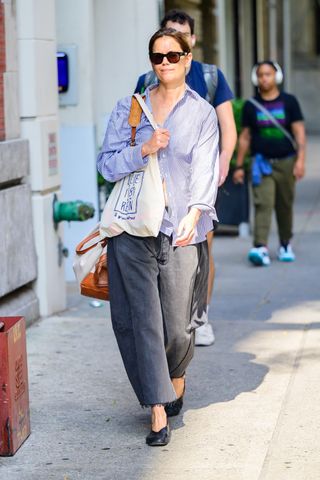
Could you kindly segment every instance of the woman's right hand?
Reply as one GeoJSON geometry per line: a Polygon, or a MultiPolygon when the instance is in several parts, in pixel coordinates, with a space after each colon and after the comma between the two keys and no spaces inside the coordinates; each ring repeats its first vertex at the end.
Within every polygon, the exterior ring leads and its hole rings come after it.
{"type": "Polygon", "coordinates": [[[236,184],[243,184],[244,182],[245,173],[243,168],[242,168],[234,171],[233,176],[233,182],[236,184]]]}
{"type": "Polygon", "coordinates": [[[154,132],[152,136],[147,143],[146,141],[142,146],[142,155],[143,157],[157,152],[159,149],[167,147],[170,139],[170,134],[168,130],[163,128],[159,128],[154,131],[154,132]]]}

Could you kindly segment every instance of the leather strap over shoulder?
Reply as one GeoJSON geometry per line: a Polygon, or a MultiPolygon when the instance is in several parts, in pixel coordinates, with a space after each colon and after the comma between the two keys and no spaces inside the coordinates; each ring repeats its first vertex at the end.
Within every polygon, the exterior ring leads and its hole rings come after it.
{"type": "Polygon", "coordinates": [[[136,129],[139,124],[140,124],[142,112],[142,109],[138,101],[135,96],[132,96],[131,106],[129,116],[128,122],[131,127],[131,137],[130,146],[135,146],[136,144],[135,140],[136,134],[136,129]]]}

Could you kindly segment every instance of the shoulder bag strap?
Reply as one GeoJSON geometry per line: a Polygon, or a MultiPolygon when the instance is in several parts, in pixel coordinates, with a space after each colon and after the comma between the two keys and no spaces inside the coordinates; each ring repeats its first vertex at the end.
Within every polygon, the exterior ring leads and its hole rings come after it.
{"type": "Polygon", "coordinates": [[[251,97],[248,101],[265,114],[268,119],[272,122],[274,126],[278,128],[286,137],[290,142],[295,150],[297,150],[297,145],[294,139],[290,134],[278,121],[266,108],[255,99],[251,97]]]}
{"type": "Polygon", "coordinates": [[[136,98],[149,121],[154,129],[155,131],[158,127],[158,126],[155,121],[152,114],[149,109],[142,96],[141,95],[136,93],[136,94],[132,95],[136,98]]]}
{"type": "Polygon", "coordinates": [[[136,134],[136,129],[139,124],[140,124],[142,112],[142,109],[138,101],[135,97],[136,96],[132,96],[132,98],[128,122],[131,127],[131,137],[130,146],[135,146],[136,144],[135,140],[136,134]]]}
{"type": "Polygon", "coordinates": [[[202,62],[201,66],[208,93],[207,94],[207,101],[212,104],[214,99],[217,87],[218,81],[218,71],[217,66],[203,63],[202,62]]]}

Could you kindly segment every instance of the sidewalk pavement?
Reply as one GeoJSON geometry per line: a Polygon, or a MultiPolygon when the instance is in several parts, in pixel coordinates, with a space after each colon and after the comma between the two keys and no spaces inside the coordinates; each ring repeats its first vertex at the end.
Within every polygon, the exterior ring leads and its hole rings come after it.
{"type": "Polygon", "coordinates": [[[270,246],[274,261],[270,268],[253,268],[245,261],[251,239],[217,237],[214,243],[217,273],[214,298],[210,310],[217,340],[213,347],[198,347],[187,376],[187,388],[183,414],[171,422],[173,431],[171,443],[166,448],[149,448],[143,442],[149,430],[149,411],[140,409],[126,377],[111,328],[109,308],[91,308],[87,299],[81,298],[73,291],[69,298],[69,310],[42,320],[28,329],[28,341],[32,434],[14,457],[0,459],[0,478],[4,480],[172,480],[318,480],[320,476],[320,305],[320,199],[319,138],[310,138],[308,150],[308,171],[306,179],[298,185],[296,206],[294,247],[298,258],[294,264],[281,264],[275,260],[277,241],[274,233],[270,246]]]}

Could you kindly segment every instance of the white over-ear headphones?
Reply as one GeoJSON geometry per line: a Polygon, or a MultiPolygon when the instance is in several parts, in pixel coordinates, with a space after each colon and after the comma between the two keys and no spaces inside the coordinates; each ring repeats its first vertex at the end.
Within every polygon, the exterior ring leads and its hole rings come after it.
{"type": "Polygon", "coordinates": [[[252,70],[251,76],[251,80],[254,86],[258,86],[258,80],[257,71],[259,67],[265,63],[266,64],[272,64],[276,70],[275,80],[278,85],[282,83],[283,81],[283,72],[279,64],[276,62],[266,61],[268,62],[261,62],[255,65],[252,70]]]}

